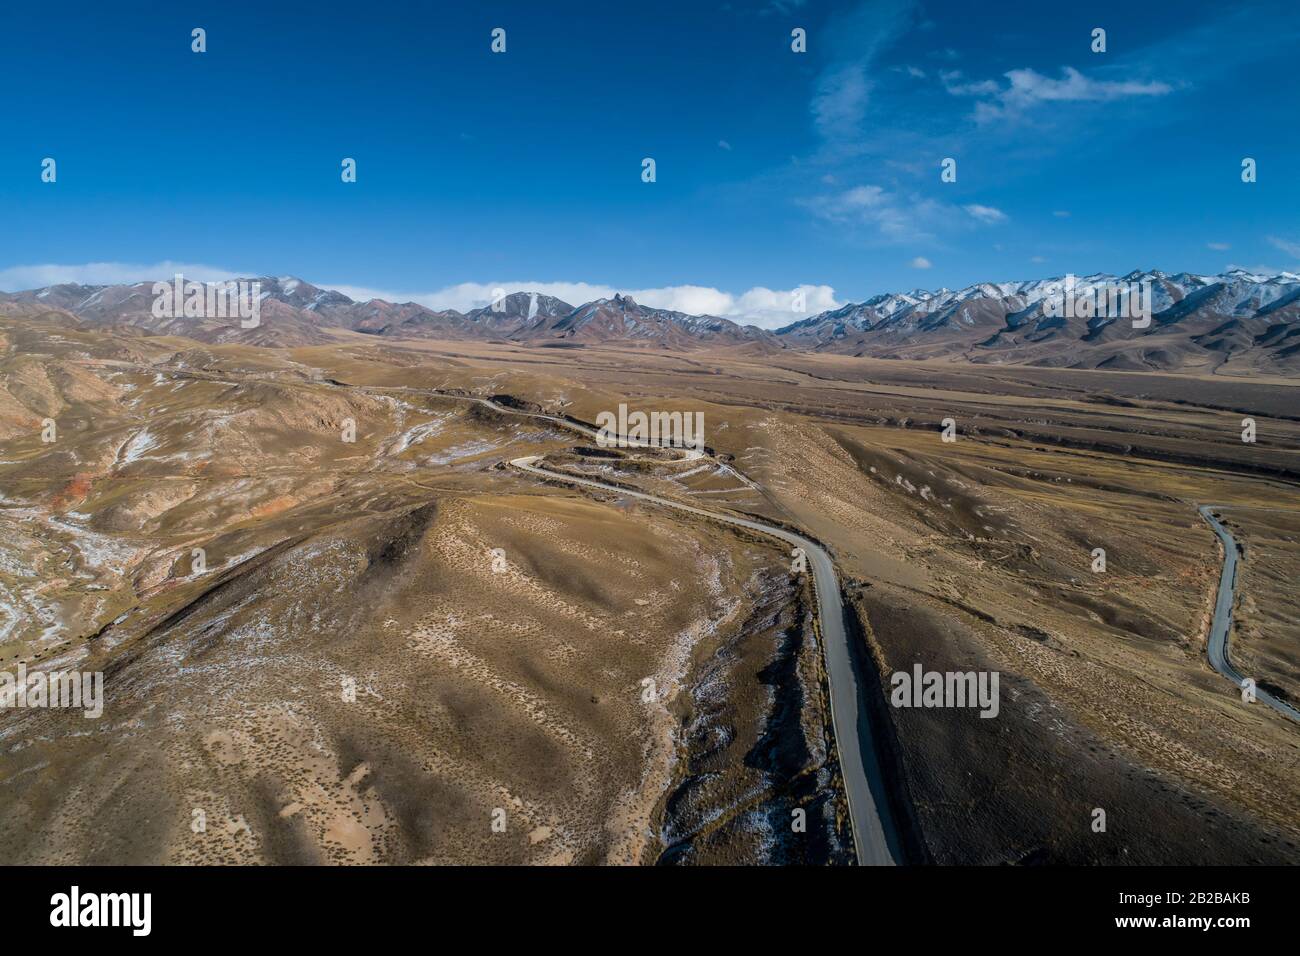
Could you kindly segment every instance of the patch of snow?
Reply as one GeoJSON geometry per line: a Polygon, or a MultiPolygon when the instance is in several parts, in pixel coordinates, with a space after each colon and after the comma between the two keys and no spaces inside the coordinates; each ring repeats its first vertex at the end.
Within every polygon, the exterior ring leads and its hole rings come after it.
{"type": "Polygon", "coordinates": [[[122,465],[129,464],[143,457],[146,452],[159,446],[159,440],[150,433],[149,429],[145,428],[129,439],[119,451],[118,456],[118,464],[122,465]]]}

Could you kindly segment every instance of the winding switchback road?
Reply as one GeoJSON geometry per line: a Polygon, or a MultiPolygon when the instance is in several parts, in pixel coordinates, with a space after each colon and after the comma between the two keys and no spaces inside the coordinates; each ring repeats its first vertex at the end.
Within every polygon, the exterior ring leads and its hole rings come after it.
{"type": "MultiPolygon", "coordinates": [[[[1223,545],[1224,560],[1217,591],[1214,613],[1207,642],[1207,655],[1213,668],[1241,688],[1245,679],[1232,665],[1228,656],[1228,639],[1232,621],[1232,612],[1239,559],[1235,540],[1211,511],[1215,506],[1199,507],[1200,514],[1209,523],[1223,545]]],[[[1295,721],[1300,722],[1300,711],[1262,689],[1256,688],[1256,699],[1295,721]]]]}

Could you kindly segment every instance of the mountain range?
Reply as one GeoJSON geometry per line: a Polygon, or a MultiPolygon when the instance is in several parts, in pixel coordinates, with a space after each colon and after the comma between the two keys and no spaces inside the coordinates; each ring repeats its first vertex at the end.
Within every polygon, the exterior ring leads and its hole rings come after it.
{"type": "Polygon", "coordinates": [[[1286,272],[1267,277],[1236,269],[1217,275],[1136,271],[1120,277],[1100,273],[1075,279],[1080,292],[1118,283],[1150,282],[1152,322],[1138,329],[1126,318],[1072,316],[1047,307],[1063,278],[977,284],[961,289],[884,294],[808,317],[771,331],[712,315],[695,315],[645,306],[622,294],[575,306],[548,295],[525,291],[512,293],[496,304],[463,312],[375,299],[360,302],[293,277],[263,277],[260,326],[243,330],[235,320],[154,317],[152,282],[98,286],[67,284],[0,295],[0,314],[56,317],[79,326],[106,328],[130,334],[179,335],[211,343],[235,342],[274,347],[324,344],[346,331],[393,339],[416,338],[488,340],[546,347],[577,347],[610,344],[680,350],[728,346],[758,353],[803,350],[895,359],[958,359],[983,363],[1122,370],[1171,370],[1300,375],[1300,275],[1286,272]]]}

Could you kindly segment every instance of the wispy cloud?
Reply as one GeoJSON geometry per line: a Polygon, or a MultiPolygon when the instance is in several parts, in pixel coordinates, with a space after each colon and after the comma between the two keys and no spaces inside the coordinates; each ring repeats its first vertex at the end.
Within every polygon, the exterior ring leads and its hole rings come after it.
{"type": "Polygon", "coordinates": [[[932,268],[932,263],[929,259],[922,256],[917,256],[911,260],[910,264],[912,268],[925,270],[932,268]]]}
{"type": "Polygon", "coordinates": [[[909,243],[933,238],[932,229],[937,226],[942,213],[942,205],[934,200],[891,192],[878,185],[862,185],[835,193],[811,198],[803,204],[821,219],[840,224],[865,227],[886,243],[909,243]]]}
{"type": "Polygon", "coordinates": [[[933,239],[937,232],[947,232],[976,225],[993,225],[1007,221],[1006,214],[994,207],[974,203],[959,207],[922,196],[891,191],[877,185],[862,185],[845,190],[804,200],[803,205],[820,218],[835,223],[865,227],[872,231],[881,242],[902,244],[933,239]]]}
{"type": "Polygon", "coordinates": [[[811,105],[815,126],[823,137],[829,138],[839,135],[859,132],[868,99],[868,88],[865,65],[858,63],[843,66],[823,74],[819,80],[811,105]]]}
{"type": "Polygon", "coordinates": [[[911,23],[915,8],[914,0],[867,0],[832,17],[821,32],[827,39],[829,61],[817,80],[810,105],[814,127],[825,140],[834,142],[854,139],[859,135],[868,104],[871,88],[869,70],[879,54],[905,33],[911,23]]]}
{"type": "Polygon", "coordinates": [[[1090,77],[1075,68],[1065,66],[1059,79],[1046,76],[1031,68],[1012,70],[1004,74],[1006,85],[990,80],[968,81],[957,71],[942,74],[941,78],[945,88],[951,95],[977,98],[974,114],[976,121],[982,123],[1019,117],[1041,104],[1050,103],[1097,101],[1111,101],[1133,97],[1162,96],[1173,92],[1174,86],[1161,81],[1107,80],[1090,77]]]}
{"type": "Polygon", "coordinates": [[[1230,244],[1222,242],[1208,242],[1206,245],[1208,249],[1215,251],[1226,251],[1231,248],[1230,244]]]}
{"type": "Polygon", "coordinates": [[[1295,259],[1300,259],[1300,242],[1269,235],[1266,239],[1271,245],[1295,259]]]}
{"type": "Polygon", "coordinates": [[[969,204],[962,207],[970,216],[982,223],[989,224],[997,224],[1007,221],[1007,215],[997,208],[978,204],[969,204]]]}
{"type": "Polygon", "coordinates": [[[997,82],[993,80],[971,81],[966,80],[962,71],[958,70],[940,72],[940,80],[946,91],[953,95],[962,96],[980,96],[997,94],[1000,88],[997,82]]]}

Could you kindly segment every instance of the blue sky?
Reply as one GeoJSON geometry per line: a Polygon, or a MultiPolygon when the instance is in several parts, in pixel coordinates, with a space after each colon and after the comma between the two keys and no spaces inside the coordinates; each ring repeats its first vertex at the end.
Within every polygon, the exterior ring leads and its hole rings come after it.
{"type": "Polygon", "coordinates": [[[789,289],[806,286],[809,311],[887,291],[1063,274],[1135,269],[1300,271],[1300,125],[1297,110],[1300,9],[1293,3],[954,3],[912,0],[623,4],[533,3],[312,3],[291,11],[229,0],[206,4],[9,4],[0,15],[0,62],[6,82],[0,173],[0,288],[158,277],[175,262],[192,275],[296,274],[317,284],[464,308],[487,297],[493,285],[547,287],[572,301],[615,289],[661,304],[772,323],[789,320],[789,289]],[[191,53],[191,28],[207,29],[207,53],[191,53]],[[1258,161],[1258,182],[1241,183],[1242,158],[1258,161]],[[342,158],[357,159],[357,183],[340,181],[342,158]],[[791,29],[807,30],[807,53],[791,52],[791,29]],[[57,183],[40,182],[43,158],[57,160],[57,183]],[[957,182],[940,182],[943,158],[957,159],[957,182]],[[506,29],[506,53],[490,52],[492,28],[506,29]],[[641,182],[642,158],[655,158],[657,182],[641,182]],[[1106,29],[1106,53],[1090,51],[1094,27],[1106,29]]]}

